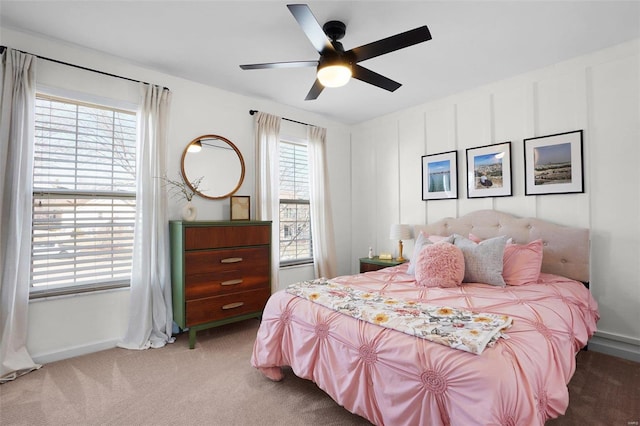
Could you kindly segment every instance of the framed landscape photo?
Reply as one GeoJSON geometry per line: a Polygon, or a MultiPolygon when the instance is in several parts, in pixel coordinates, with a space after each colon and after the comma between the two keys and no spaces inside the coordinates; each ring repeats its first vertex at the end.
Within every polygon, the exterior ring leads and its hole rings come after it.
{"type": "Polygon", "coordinates": [[[582,142],[583,136],[583,130],[569,132],[532,138],[524,139],[525,163],[525,195],[584,193],[582,142]]]}
{"type": "Polygon", "coordinates": [[[457,166],[457,151],[451,151],[442,153],[422,156],[422,200],[454,199],[458,199],[457,166]]]}
{"type": "Polygon", "coordinates": [[[230,220],[250,220],[250,196],[231,196],[230,207],[230,220]]]}
{"type": "Polygon", "coordinates": [[[511,165],[511,142],[501,143],[466,149],[467,178],[467,198],[473,198],[512,196],[511,165]]]}

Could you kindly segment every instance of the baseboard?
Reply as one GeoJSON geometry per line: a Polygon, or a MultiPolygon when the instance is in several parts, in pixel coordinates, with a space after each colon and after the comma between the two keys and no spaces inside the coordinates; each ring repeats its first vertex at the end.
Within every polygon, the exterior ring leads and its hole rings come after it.
{"type": "Polygon", "coordinates": [[[45,364],[92,353],[116,347],[118,340],[110,340],[108,341],[96,342],[86,345],[79,346],[71,348],[65,348],[64,350],[51,352],[42,354],[32,354],[33,361],[38,364],[45,364]]]}
{"type": "Polygon", "coordinates": [[[588,342],[588,350],[599,352],[625,359],[637,362],[640,362],[640,345],[630,342],[628,338],[620,339],[612,338],[610,333],[596,333],[588,342]],[[608,335],[604,338],[603,334],[608,335]]]}

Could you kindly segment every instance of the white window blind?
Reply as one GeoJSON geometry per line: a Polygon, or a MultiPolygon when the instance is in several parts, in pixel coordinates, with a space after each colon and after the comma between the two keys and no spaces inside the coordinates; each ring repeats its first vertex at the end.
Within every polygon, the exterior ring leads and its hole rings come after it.
{"type": "Polygon", "coordinates": [[[309,176],[307,146],[302,144],[281,141],[279,160],[280,168],[279,197],[280,207],[279,211],[280,227],[280,261],[282,265],[287,265],[312,262],[313,258],[310,219],[310,213],[309,176]]]}
{"type": "Polygon", "coordinates": [[[31,286],[32,294],[58,292],[76,292],[90,289],[128,285],[130,279],[135,211],[136,173],[135,167],[136,127],[136,116],[133,112],[38,95],[36,99],[33,196],[32,261],[31,286]]]}

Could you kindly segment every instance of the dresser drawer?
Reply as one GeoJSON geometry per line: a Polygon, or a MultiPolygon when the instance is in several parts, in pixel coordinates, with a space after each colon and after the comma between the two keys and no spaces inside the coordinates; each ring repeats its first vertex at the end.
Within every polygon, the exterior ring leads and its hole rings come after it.
{"type": "Polygon", "coordinates": [[[225,273],[229,271],[243,271],[248,269],[255,268],[258,264],[268,266],[270,261],[270,248],[266,246],[261,247],[254,247],[223,250],[211,250],[188,252],[185,253],[185,273],[187,277],[195,275],[218,273],[225,273]]]}
{"type": "Polygon", "coordinates": [[[239,246],[268,245],[271,239],[271,233],[270,226],[254,225],[249,225],[245,226],[220,226],[198,227],[186,227],[184,231],[185,235],[185,250],[212,249],[239,246]]]}
{"type": "MultiPolygon", "coordinates": [[[[239,292],[253,289],[270,288],[268,271],[260,274],[256,271],[250,274],[246,273],[240,273],[239,271],[225,276],[218,276],[200,275],[188,277],[185,288],[185,300],[188,301],[201,298],[239,292]]],[[[265,270],[269,269],[266,266],[265,270]]]]}
{"type": "Polygon", "coordinates": [[[262,311],[271,293],[269,287],[264,289],[254,290],[217,296],[188,301],[186,303],[186,325],[191,326],[213,321],[229,318],[240,315],[262,311]]]}
{"type": "Polygon", "coordinates": [[[189,252],[185,254],[186,273],[185,278],[185,296],[187,300],[264,287],[269,287],[270,271],[270,252],[269,247],[253,247],[240,249],[224,250],[215,250],[196,252],[189,252]]]}

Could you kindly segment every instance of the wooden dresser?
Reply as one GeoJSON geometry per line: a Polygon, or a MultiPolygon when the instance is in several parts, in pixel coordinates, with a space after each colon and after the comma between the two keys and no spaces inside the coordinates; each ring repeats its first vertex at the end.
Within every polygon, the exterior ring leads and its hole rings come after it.
{"type": "Polygon", "coordinates": [[[270,260],[271,242],[271,221],[196,221],[192,222],[180,221],[170,221],[171,261],[173,308],[174,320],[181,329],[189,328],[189,347],[194,349],[197,331],[255,317],[259,318],[267,300],[271,294],[271,264],[270,260]]]}

